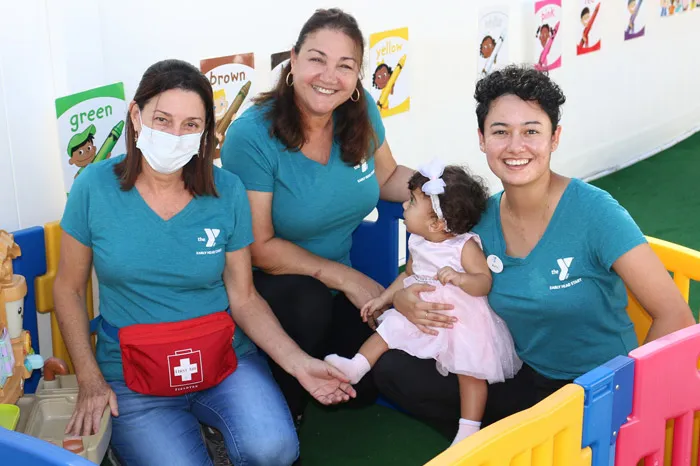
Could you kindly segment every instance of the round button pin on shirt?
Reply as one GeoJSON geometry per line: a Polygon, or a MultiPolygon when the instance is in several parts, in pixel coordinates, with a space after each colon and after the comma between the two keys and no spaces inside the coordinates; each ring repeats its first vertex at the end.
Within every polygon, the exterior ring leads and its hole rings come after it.
{"type": "Polygon", "coordinates": [[[494,255],[489,255],[487,258],[487,263],[490,270],[495,273],[501,273],[503,270],[503,264],[501,260],[498,256],[494,255]]]}

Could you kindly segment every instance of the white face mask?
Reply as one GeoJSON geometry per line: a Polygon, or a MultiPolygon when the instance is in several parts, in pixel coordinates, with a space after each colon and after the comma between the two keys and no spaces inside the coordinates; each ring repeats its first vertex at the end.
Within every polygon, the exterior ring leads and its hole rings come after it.
{"type": "Polygon", "coordinates": [[[202,133],[189,134],[178,136],[165,132],[153,129],[144,125],[139,111],[139,116],[141,123],[141,130],[136,143],[136,147],[140,149],[144,157],[150,166],[157,172],[163,174],[170,174],[176,172],[188,163],[199,150],[202,133]]]}

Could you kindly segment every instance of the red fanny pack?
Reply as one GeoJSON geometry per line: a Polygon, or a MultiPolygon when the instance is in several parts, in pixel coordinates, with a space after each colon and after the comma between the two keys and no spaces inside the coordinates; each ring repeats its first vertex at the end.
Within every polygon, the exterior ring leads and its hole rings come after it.
{"type": "Polygon", "coordinates": [[[143,394],[161,396],[177,396],[206,389],[217,385],[236,369],[237,361],[232,345],[235,325],[228,312],[222,311],[210,315],[178,322],[153,324],[136,324],[121,328],[118,333],[122,357],[125,382],[130,389],[143,394]]]}

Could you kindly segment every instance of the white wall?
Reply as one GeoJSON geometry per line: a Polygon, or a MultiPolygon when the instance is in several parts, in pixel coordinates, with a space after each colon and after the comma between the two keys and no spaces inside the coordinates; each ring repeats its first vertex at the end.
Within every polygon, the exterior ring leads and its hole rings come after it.
{"type": "MultiPolygon", "coordinates": [[[[385,119],[388,140],[398,162],[414,167],[423,159],[439,156],[451,162],[465,162],[489,180],[493,189],[499,188],[478,149],[473,94],[476,64],[478,8],[498,3],[510,6],[510,61],[530,61],[532,29],[527,12],[533,11],[532,1],[444,0],[409,2],[402,0],[337,0],[334,4],[312,0],[258,0],[247,2],[224,0],[122,0],[118,2],[86,0],[0,0],[0,228],[10,231],[59,219],[65,204],[54,105],[55,98],[117,81],[124,81],[127,98],[131,97],[144,70],[156,60],[176,57],[199,65],[199,59],[237,53],[255,52],[257,78],[253,93],[267,88],[270,54],[292,47],[302,25],[315,8],[338,6],[355,15],[367,39],[372,32],[409,26],[410,52],[402,79],[409,78],[412,91],[410,112],[385,119]]],[[[700,128],[700,99],[697,94],[700,65],[697,48],[697,32],[700,28],[700,8],[671,18],[660,18],[657,0],[645,0],[646,36],[624,43],[622,33],[628,16],[624,0],[602,0],[602,51],[577,57],[574,46],[579,37],[579,0],[564,0],[562,35],[564,44],[563,67],[550,73],[568,95],[564,110],[562,143],[553,160],[555,169],[567,175],[587,178],[613,170],[653,153],[700,128]]]]}
{"type": "MultiPolygon", "coordinates": [[[[467,162],[497,189],[499,184],[490,174],[478,149],[473,98],[477,43],[477,14],[480,7],[497,3],[492,1],[431,0],[410,5],[404,1],[339,0],[333,4],[312,0],[235,2],[220,0],[183,1],[125,0],[118,2],[83,0],[26,0],[20,3],[0,0],[0,227],[11,230],[43,223],[60,218],[64,203],[61,182],[54,103],[56,97],[123,80],[128,99],[133,94],[142,73],[153,61],[176,56],[198,65],[201,58],[254,51],[257,78],[253,93],[266,88],[270,54],[292,46],[301,26],[316,7],[340,6],[356,16],[367,38],[370,33],[408,25],[411,49],[406,70],[412,91],[410,112],[385,119],[389,142],[398,161],[411,166],[428,157],[439,156],[453,162],[467,162]]],[[[659,18],[657,1],[646,0],[643,9],[647,27],[646,37],[624,42],[621,34],[627,17],[623,0],[604,0],[601,11],[602,51],[578,57],[573,49],[579,34],[579,1],[564,0],[562,35],[564,45],[563,68],[551,72],[569,99],[564,109],[562,145],[553,160],[556,169],[567,175],[588,177],[617,168],[652,153],[695,130],[700,123],[700,98],[696,95],[700,66],[694,32],[700,28],[700,8],[671,18],[659,18]]],[[[503,0],[511,9],[510,34],[510,60],[517,62],[529,60],[532,35],[528,17],[531,1],[503,0]]]]}

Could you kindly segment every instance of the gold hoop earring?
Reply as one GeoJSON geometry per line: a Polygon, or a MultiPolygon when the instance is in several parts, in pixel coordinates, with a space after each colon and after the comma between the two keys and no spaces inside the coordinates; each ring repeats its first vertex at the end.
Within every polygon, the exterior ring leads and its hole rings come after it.
{"type": "Polygon", "coordinates": [[[293,76],[291,71],[286,75],[285,82],[288,87],[291,87],[293,84],[293,76]],[[290,77],[292,77],[292,82],[290,82],[290,77]]]}
{"type": "Polygon", "coordinates": [[[134,142],[137,143],[138,139],[138,134],[139,133],[135,132],[134,137],[134,142]]]}
{"type": "Polygon", "coordinates": [[[350,100],[353,102],[358,102],[361,96],[359,89],[355,88],[353,93],[350,98],[350,100]],[[357,96],[356,98],[352,98],[355,96],[355,92],[357,92],[357,96]]]}

